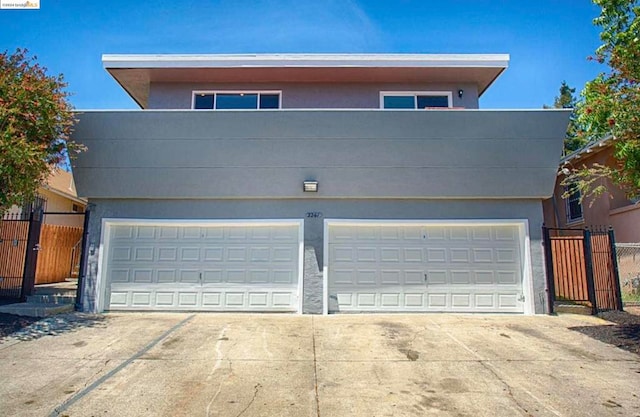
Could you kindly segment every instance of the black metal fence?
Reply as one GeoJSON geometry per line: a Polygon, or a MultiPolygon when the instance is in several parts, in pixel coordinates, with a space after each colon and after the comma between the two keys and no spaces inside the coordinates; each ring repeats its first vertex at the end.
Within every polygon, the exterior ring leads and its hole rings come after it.
{"type": "Polygon", "coordinates": [[[35,282],[35,276],[37,261],[39,236],[42,222],[42,211],[31,211],[27,218],[24,214],[8,215],[0,220],[0,297],[5,298],[24,299],[32,293],[35,282]]]}
{"type": "Polygon", "coordinates": [[[548,296],[549,312],[553,313],[555,303],[562,301],[585,305],[591,308],[593,314],[603,311],[612,310],[622,310],[622,301],[619,284],[615,240],[613,230],[593,229],[572,229],[550,228],[543,227],[548,289],[548,296]]]}

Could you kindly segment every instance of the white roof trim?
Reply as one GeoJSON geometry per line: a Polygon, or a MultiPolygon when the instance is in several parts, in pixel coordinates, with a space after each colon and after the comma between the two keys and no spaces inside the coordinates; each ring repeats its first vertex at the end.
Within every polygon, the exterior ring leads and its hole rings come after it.
{"type": "Polygon", "coordinates": [[[219,68],[256,67],[260,68],[271,67],[314,67],[318,68],[327,67],[405,67],[442,68],[507,68],[510,58],[509,54],[204,54],[200,55],[186,54],[104,54],[102,58],[104,68],[219,68]]]}
{"type": "Polygon", "coordinates": [[[578,160],[587,155],[602,149],[606,147],[616,139],[613,135],[609,135],[605,137],[594,142],[589,143],[581,148],[566,156],[561,159],[560,164],[562,166],[566,165],[575,160],[578,160]]]}
{"type": "Polygon", "coordinates": [[[67,193],[65,192],[52,187],[46,184],[42,184],[41,188],[52,193],[68,199],[73,201],[74,202],[82,204],[86,206],[88,202],[87,200],[80,197],[74,196],[73,194],[67,193]]]}

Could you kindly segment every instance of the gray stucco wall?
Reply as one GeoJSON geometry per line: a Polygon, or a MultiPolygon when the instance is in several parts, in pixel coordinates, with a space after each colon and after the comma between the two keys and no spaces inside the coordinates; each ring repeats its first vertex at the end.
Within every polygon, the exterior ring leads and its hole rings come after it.
{"type": "Polygon", "coordinates": [[[74,174],[79,196],[94,198],[426,198],[546,198],[552,193],[569,113],[565,111],[493,111],[471,110],[432,111],[387,111],[381,110],[339,111],[333,110],[311,111],[239,111],[237,112],[157,111],[118,112],[114,111],[87,112],[80,114],[73,138],[89,147],[74,163],[74,174]],[[302,193],[302,181],[312,179],[319,181],[319,193],[302,193]]]}
{"type": "MultiPolygon", "coordinates": [[[[535,313],[544,313],[546,308],[543,253],[541,243],[541,228],[543,221],[541,200],[535,199],[511,200],[498,199],[485,200],[380,199],[376,200],[364,199],[308,199],[217,200],[211,199],[203,200],[90,199],[89,256],[85,281],[84,308],[89,311],[95,310],[97,268],[102,218],[181,219],[305,219],[305,246],[315,248],[318,264],[322,268],[324,256],[323,249],[323,224],[325,218],[338,219],[413,219],[424,220],[447,219],[529,219],[535,305],[535,313]],[[305,218],[307,212],[321,213],[321,217],[305,218]]],[[[316,292],[306,290],[302,310],[309,313],[321,313],[322,297],[316,292]]],[[[304,288],[321,288],[320,275],[306,274],[304,288]]]]}
{"type": "Polygon", "coordinates": [[[476,85],[468,83],[452,84],[413,84],[331,83],[287,83],[283,84],[251,83],[238,84],[220,83],[150,83],[148,109],[192,109],[192,92],[205,90],[212,91],[222,90],[233,91],[243,91],[278,90],[282,91],[282,109],[325,109],[329,108],[344,109],[376,109],[380,107],[379,95],[381,91],[439,91],[452,92],[453,106],[474,109],[478,109],[478,90],[476,85]],[[458,97],[457,91],[461,89],[465,91],[462,98],[458,97]]]}

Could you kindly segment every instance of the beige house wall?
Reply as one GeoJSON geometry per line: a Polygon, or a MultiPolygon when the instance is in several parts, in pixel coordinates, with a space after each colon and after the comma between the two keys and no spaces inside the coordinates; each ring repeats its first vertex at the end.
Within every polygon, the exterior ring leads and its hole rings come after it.
{"type": "MultiPolygon", "coordinates": [[[[633,203],[626,198],[624,192],[607,180],[604,183],[608,191],[597,198],[585,198],[582,204],[583,218],[579,220],[570,222],[567,217],[567,200],[562,197],[566,188],[561,184],[566,176],[560,174],[556,179],[553,197],[543,202],[545,224],[549,227],[572,228],[582,228],[590,226],[613,227],[615,233],[616,241],[622,243],[640,243],[640,205],[633,203]]],[[[571,161],[566,167],[570,169],[575,168],[589,167],[596,163],[608,166],[615,166],[616,162],[613,156],[613,147],[609,146],[600,150],[596,149],[591,155],[571,161]]]]}
{"type": "MultiPolygon", "coordinates": [[[[65,197],[42,188],[39,192],[46,200],[46,212],[64,212],[68,213],[73,212],[73,206],[74,204],[80,208],[79,212],[84,212],[84,205],[76,202],[65,197]]],[[[46,214],[44,221],[47,224],[51,224],[76,227],[82,227],[84,219],[82,215],[62,215],[46,214]]]]}

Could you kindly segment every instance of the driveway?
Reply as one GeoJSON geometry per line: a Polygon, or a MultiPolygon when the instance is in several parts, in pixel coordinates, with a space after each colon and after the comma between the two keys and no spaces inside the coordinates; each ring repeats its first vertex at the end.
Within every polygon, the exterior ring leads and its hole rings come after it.
{"type": "Polygon", "coordinates": [[[568,328],[576,326],[602,325],[605,321],[587,316],[447,315],[351,315],[328,316],[158,313],[130,313],[93,316],[68,315],[40,322],[0,343],[0,410],[3,415],[38,416],[354,416],[621,416],[640,416],[640,357],[604,344],[568,328]]]}

